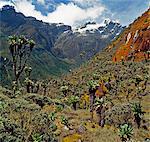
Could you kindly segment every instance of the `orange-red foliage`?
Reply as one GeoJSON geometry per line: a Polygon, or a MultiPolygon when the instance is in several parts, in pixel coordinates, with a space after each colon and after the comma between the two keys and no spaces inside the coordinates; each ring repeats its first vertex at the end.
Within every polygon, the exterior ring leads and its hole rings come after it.
{"type": "Polygon", "coordinates": [[[150,50],[150,9],[148,9],[143,15],[136,20],[125,30],[117,41],[115,41],[115,45],[117,48],[115,55],[113,57],[113,61],[115,62],[123,60],[130,60],[129,56],[130,57],[134,57],[134,61],[141,61],[145,59],[145,57],[148,58],[148,55],[145,54],[145,50],[146,51],[150,50]],[[127,39],[129,32],[131,35],[131,37],[127,43],[127,39]],[[138,36],[135,36],[136,35],[138,36]]]}

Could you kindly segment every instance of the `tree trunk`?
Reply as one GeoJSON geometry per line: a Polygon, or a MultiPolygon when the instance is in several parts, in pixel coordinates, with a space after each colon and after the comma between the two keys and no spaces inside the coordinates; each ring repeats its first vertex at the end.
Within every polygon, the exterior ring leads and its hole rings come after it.
{"type": "Polygon", "coordinates": [[[44,95],[46,95],[46,88],[44,88],[44,95]]]}
{"type": "Polygon", "coordinates": [[[138,128],[140,128],[141,122],[141,117],[140,119],[139,115],[135,114],[134,117],[135,117],[135,121],[136,123],[138,128]]]}
{"type": "Polygon", "coordinates": [[[73,103],[73,107],[75,111],[77,108],[77,103],[73,103]]]}
{"type": "Polygon", "coordinates": [[[93,121],[93,117],[94,113],[93,115],[94,107],[93,108],[94,101],[94,97],[92,93],[90,96],[90,106],[91,118],[92,123],[93,121]]]}
{"type": "Polygon", "coordinates": [[[30,84],[27,84],[27,93],[30,93],[30,84]]]}

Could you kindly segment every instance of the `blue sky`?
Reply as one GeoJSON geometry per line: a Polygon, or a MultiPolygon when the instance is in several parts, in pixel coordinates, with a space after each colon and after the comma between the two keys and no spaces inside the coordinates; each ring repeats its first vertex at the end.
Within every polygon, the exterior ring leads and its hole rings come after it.
{"type": "Polygon", "coordinates": [[[36,17],[38,20],[42,20],[46,22],[53,23],[62,23],[70,25],[75,27],[88,21],[94,21],[100,24],[106,19],[109,19],[118,21],[123,25],[127,25],[131,23],[133,21],[145,11],[148,9],[149,5],[149,0],[1,0],[0,3],[0,7],[1,7],[6,4],[10,4],[15,6],[16,10],[25,14],[23,15],[36,17]]]}

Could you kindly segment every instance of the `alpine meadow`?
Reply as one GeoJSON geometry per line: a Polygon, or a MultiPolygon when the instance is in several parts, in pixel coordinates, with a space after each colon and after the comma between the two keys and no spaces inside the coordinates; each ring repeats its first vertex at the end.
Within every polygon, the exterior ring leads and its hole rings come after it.
{"type": "Polygon", "coordinates": [[[150,142],[150,13],[149,2],[146,0],[128,0],[124,1],[116,0],[1,0],[0,3],[0,98],[0,142],[150,142]]]}

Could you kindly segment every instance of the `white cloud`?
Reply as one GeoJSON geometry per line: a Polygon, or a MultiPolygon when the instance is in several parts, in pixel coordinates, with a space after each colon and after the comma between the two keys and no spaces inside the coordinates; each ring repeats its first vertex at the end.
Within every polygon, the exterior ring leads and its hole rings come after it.
{"type": "Polygon", "coordinates": [[[15,3],[15,4],[17,11],[21,12],[26,16],[31,16],[35,17],[39,20],[43,20],[44,21],[45,20],[45,16],[43,16],[41,12],[36,10],[35,8],[35,4],[34,6],[30,1],[24,0],[17,0],[15,3]]]}
{"type": "Polygon", "coordinates": [[[37,0],[37,2],[44,5],[45,4],[45,0],[37,0]]]}
{"type": "Polygon", "coordinates": [[[105,8],[101,6],[100,8],[100,6],[96,6],[85,9],[83,9],[72,3],[70,3],[66,5],[64,4],[59,5],[54,12],[48,14],[48,16],[47,16],[50,21],[48,22],[60,22],[71,25],[77,25],[75,24],[79,23],[84,20],[93,19],[93,20],[97,18],[97,17],[101,15],[105,8]]]}
{"type": "MultiPolygon", "coordinates": [[[[44,22],[55,23],[63,23],[68,25],[75,26],[82,22],[83,21],[87,20],[91,20],[95,21],[97,18],[101,16],[105,9],[105,7],[95,0],[74,0],[71,2],[67,4],[64,4],[62,3],[57,6],[55,11],[48,13],[47,16],[42,15],[42,13],[41,12],[36,10],[35,7],[30,0],[15,0],[15,6],[17,10],[17,11],[21,12],[26,16],[31,16],[35,17],[39,20],[43,20],[44,22]],[[73,2],[77,2],[81,4],[82,4],[86,2],[89,2],[91,5],[86,8],[82,8],[75,3],[73,2]]],[[[0,2],[0,6],[1,6],[7,3],[6,1],[2,1],[4,2],[0,2]]],[[[37,0],[40,1],[45,1],[43,0],[37,0]]]]}
{"type": "Polygon", "coordinates": [[[1,8],[5,5],[12,5],[12,3],[7,1],[0,1],[0,8],[1,8]]]}
{"type": "Polygon", "coordinates": [[[27,0],[18,0],[14,1],[13,3],[11,3],[7,1],[1,1],[0,4],[0,8],[1,8],[5,5],[7,4],[12,5],[14,6],[17,12],[21,12],[22,13],[26,16],[32,16],[38,19],[38,20],[42,20],[45,21],[46,17],[47,16],[43,16],[41,12],[36,10],[35,7],[36,6],[32,4],[31,1],[27,0]]]}
{"type": "Polygon", "coordinates": [[[97,5],[98,6],[102,6],[102,3],[101,5],[100,0],[73,0],[71,1],[78,5],[84,8],[92,7],[97,5]]]}

